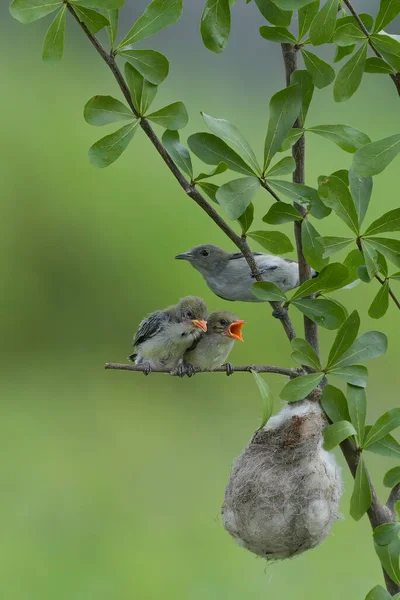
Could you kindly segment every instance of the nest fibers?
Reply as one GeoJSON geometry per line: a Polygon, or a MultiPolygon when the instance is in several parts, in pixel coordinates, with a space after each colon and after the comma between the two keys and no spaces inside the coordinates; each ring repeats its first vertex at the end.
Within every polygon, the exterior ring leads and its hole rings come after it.
{"type": "Polygon", "coordinates": [[[326,424],[321,408],[317,404],[306,401],[287,406],[262,429],[256,432],[248,445],[236,461],[228,484],[222,509],[224,528],[236,539],[237,543],[252,552],[271,560],[289,558],[321,544],[330,532],[332,525],[338,518],[338,510],[342,487],[340,469],[333,455],[322,448],[322,432],[326,424]]]}

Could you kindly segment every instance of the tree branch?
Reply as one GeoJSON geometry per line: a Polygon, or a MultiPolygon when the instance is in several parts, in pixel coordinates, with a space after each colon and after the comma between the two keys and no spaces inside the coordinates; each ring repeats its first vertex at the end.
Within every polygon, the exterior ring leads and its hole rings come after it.
{"type": "MultiPolygon", "coordinates": [[[[358,25],[368,40],[368,43],[375,54],[379,58],[384,59],[382,55],[375,47],[371,39],[370,40],[370,35],[364,24],[356,11],[349,0],[343,0],[344,3],[350,11],[353,16],[357,22],[358,25]]],[[[400,95],[400,73],[394,73],[396,74],[391,73],[390,76],[393,81],[399,95],[400,95]]]]}
{"type": "MultiPolygon", "coordinates": [[[[219,214],[198,191],[182,174],[167,152],[146,118],[140,116],[133,104],[129,88],[112,54],[108,54],[94,35],[90,33],[86,25],[81,21],[71,5],[66,2],[68,10],[77,22],[89,40],[112,72],[127,102],[133,113],[140,121],[140,126],[152,143],[186,194],[203,209],[222,231],[226,234],[242,253],[250,269],[252,276],[257,281],[263,281],[259,272],[252,252],[245,238],[238,235],[224,220],[219,214]]],[[[269,302],[274,310],[274,314],[280,321],[289,340],[295,339],[296,334],[287,309],[278,302],[269,302]]]]}
{"type": "MultiPolygon", "coordinates": [[[[250,372],[252,369],[258,373],[265,373],[278,374],[293,378],[297,377],[304,374],[303,369],[276,367],[278,366],[260,365],[246,365],[244,366],[232,366],[234,372],[250,372]]],[[[141,364],[138,365],[121,363],[105,363],[105,369],[133,371],[136,372],[142,372],[145,370],[145,366],[141,364]]],[[[196,369],[196,373],[227,373],[225,365],[214,370],[202,370],[196,369]]],[[[165,369],[152,369],[151,373],[161,373],[173,375],[170,369],[163,368],[165,369]]]]}
{"type": "MultiPolygon", "coordinates": [[[[298,259],[300,284],[311,278],[311,269],[306,260],[303,253],[302,238],[302,230],[303,220],[294,221],[294,230],[298,259]]],[[[305,136],[302,136],[294,145],[292,149],[292,154],[296,164],[296,168],[293,174],[293,182],[301,184],[305,184],[305,136]]],[[[292,73],[297,70],[297,56],[295,46],[291,44],[282,43],[281,45],[285,68],[286,82],[286,86],[290,86],[292,73]]],[[[304,322],[305,338],[320,356],[318,329],[317,324],[304,315],[304,322]]],[[[304,207],[294,202],[295,207],[305,218],[306,212],[304,207]]],[[[294,128],[302,128],[303,125],[299,117],[294,124],[294,128]]]]}

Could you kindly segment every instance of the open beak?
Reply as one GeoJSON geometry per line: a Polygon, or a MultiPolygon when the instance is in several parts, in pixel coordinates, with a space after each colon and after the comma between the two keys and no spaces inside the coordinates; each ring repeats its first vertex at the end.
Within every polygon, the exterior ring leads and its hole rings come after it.
{"type": "Polygon", "coordinates": [[[242,328],[246,321],[242,320],[238,320],[236,321],[235,321],[229,325],[228,330],[227,336],[238,340],[243,342],[244,341],[242,335],[242,328]]]}
{"type": "Polygon", "coordinates": [[[196,327],[200,328],[203,332],[206,332],[207,330],[207,322],[204,320],[192,320],[192,324],[196,327]]]}
{"type": "Polygon", "coordinates": [[[188,252],[184,253],[182,253],[175,256],[175,259],[186,260],[190,260],[191,256],[192,255],[188,252]]]}

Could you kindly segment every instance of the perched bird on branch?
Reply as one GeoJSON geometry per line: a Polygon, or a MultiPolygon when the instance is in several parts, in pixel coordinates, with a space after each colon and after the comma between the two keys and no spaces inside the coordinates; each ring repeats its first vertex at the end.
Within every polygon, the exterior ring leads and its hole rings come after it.
{"type": "Polygon", "coordinates": [[[152,369],[167,368],[172,370],[176,369],[177,374],[184,375],[183,356],[187,349],[191,347],[196,340],[200,338],[202,333],[207,331],[207,307],[202,299],[194,296],[188,296],[181,299],[178,304],[165,309],[156,311],[147,316],[140,324],[138,329],[133,338],[133,346],[136,351],[128,357],[133,363],[145,365],[145,375],[149,374],[152,369]]]}
{"type": "MultiPolygon", "coordinates": [[[[215,311],[208,316],[207,323],[207,332],[195,341],[192,347],[185,353],[184,358],[187,374],[190,376],[195,373],[195,368],[202,370],[215,370],[224,364],[230,353],[233,347],[235,340],[244,341],[242,335],[242,328],[245,322],[229,311],[215,311]]],[[[232,365],[227,362],[227,375],[233,372],[232,365]]]]}
{"type": "MultiPolygon", "coordinates": [[[[176,259],[187,260],[194,268],[200,272],[211,290],[218,296],[224,299],[232,301],[261,302],[261,300],[252,294],[251,287],[255,280],[252,276],[250,269],[242,253],[230,253],[216,246],[207,244],[194,247],[186,252],[175,256],[176,259]]],[[[252,253],[258,269],[264,281],[272,282],[283,291],[291,290],[299,285],[299,276],[298,263],[289,259],[257,252],[252,253]]],[[[319,275],[316,271],[312,270],[312,277],[319,275]]]]}

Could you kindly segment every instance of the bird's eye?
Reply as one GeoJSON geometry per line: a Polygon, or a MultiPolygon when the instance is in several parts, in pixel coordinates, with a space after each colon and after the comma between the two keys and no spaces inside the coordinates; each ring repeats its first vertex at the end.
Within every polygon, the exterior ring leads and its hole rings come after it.
{"type": "Polygon", "coordinates": [[[220,322],[220,323],[222,326],[226,326],[228,323],[225,319],[221,319],[220,322]]]}
{"type": "Polygon", "coordinates": [[[193,319],[194,316],[192,311],[188,310],[186,314],[187,318],[192,319],[193,319]]]}
{"type": "Polygon", "coordinates": [[[200,254],[205,257],[207,257],[209,255],[209,251],[205,249],[201,251],[200,254]]]}

